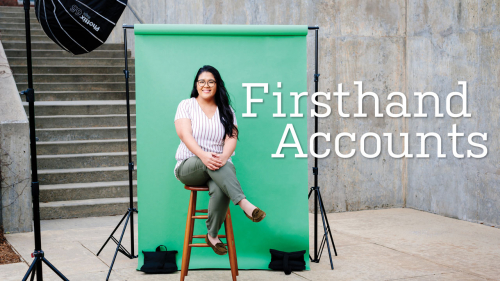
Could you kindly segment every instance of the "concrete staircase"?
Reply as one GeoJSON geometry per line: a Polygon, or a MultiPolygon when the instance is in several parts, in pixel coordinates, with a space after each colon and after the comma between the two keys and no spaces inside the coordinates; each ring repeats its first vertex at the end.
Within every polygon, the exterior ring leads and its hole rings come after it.
{"type": "MultiPolygon", "coordinates": [[[[40,189],[40,210],[42,219],[68,218],[124,214],[128,207],[128,155],[124,67],[123,44],[105,44],[98,49],[88,54],[76,56],[62,50],[46,36],[37,21],[33,9],[31,10],[32,54],[35,100],[37,148],[40,189]]],[[[20,7],[4,7],[0,8],[0,39],[3,45],[19,91],[27,89],[27,70],[24,22],[24,10],[20,7]]],[[[132,140],[133,160],[137,167],[135,153],[135,94],[134,59],[129,59],[132,123],[132,140]]],[[[134,194],[136,194],[136,184],[134,171],[134,194]]],[[[25,101],[24,106],[28,114],[28,105],[25,101]]]]}

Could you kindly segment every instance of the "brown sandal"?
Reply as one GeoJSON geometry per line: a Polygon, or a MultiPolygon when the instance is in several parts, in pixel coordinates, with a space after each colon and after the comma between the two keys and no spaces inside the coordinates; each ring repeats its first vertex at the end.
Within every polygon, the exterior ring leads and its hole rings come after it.
{"type": "Polygon", "coordinates": [[[259,222],[263,220],[266,216],[266,213],[258,208],[257,208],[253,210],[252,215],[251,217],[246,214],[246,212],[244,212],[247,217],[254,222],[259,222]]]}
{"type": "Polygon", "coordinates": [[[224,245],[223,243],[216,243],[215,247],[210,241],[208,238],[208,233],[205,238],[206,243],[212,248],[215,253],[219,255],[223,255],[227,254],[227,249],[224,245]]]}

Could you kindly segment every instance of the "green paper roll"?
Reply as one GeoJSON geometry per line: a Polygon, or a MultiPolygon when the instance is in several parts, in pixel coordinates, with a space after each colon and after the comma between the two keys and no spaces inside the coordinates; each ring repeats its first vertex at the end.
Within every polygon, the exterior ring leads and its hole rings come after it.
{"type": "MultiPolygon", "coordinates": [[[[307,154],[307,98],[299,99],[299,111],[305,115],[302,119],[289,117],[295,108],[294,99],[290,92],[307,92],[307,36],[280,36],[292,34],[291,30],[307,30],[305,26],[262,26],[136,25],[135,45],[137,150],[138,236],[138,269],[143,265],[142,251],[152,251],[159,245],[165,245],[170,250],[178,250],[177,262],[180,269],[189,197],[189,191],[174,177],[175,154],[180,141],[175,131],[174,118],[179,102],[189,98],[196,72],[205,64],[212,65],[219,70],[231,98],[239,129],[239,140],[232,160],[236,168],[236,174],[249,201],[266,212],[267,216],[262,222],[254,223],[247,218],[239,207],[230,204],[239,269],[268,269],[271,248],[289,252],[309,249],[308,170],[307,158],[295,158],[296,148],[283,148],[284,158],[272,158],[271,154],[276,152],[287,124],[293,124],[303,150],[307,154]],[[241,117],[247,111],[247,90],[241,83],[269,83],[269,92],[264,94],[263,88],[253,88],[251,98],[265,100],[251,106],[256,118],[241,117]],[[282,92],[282,111],[288,115],[283,118],[273,118],[277,110],[277,99],[272,92],[282,92]],[[274,36],[267,36],[278,29],[289,31],[274,36]],[[221,33],[216,35],[196,33],[214,30],[221,33]],[[232,33],[222,33],[223,29],[232,33]]],[[[190,269],[205,268],[229,268],[228,256],[218,256],[209,248],[194,248],[191,253],[190,269]]],[[[207,209],[209,196],[207,192],[199,192],[197,209],[207,209]]],[[[204,220],[196,220],[194,235],[205,235],[207,230],[204,220]]],[[[289,133],[286,143],[294,142],[289,133]]],[[[194,243],[204,243],[203,239],[194,239],[194,243]]],[[[307,253],[304,258],[309,266],[307,253]]]]}

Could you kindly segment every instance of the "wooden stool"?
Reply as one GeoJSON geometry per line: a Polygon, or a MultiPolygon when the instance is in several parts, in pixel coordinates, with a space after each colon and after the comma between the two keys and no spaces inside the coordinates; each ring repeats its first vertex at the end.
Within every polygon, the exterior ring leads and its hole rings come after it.
{"type": "MultiPolygon", "coordinates": [[[[187,217],[182,259],[181,274],[180,280],[183,281],[188,274],[188,269],[190,260],[191,248],[194,247],[211,247],[205,243],[199,243],[193,244],[192,242],[193,238],[205,238],[205,235],[193,235],[194,225],[195,219],[208,219],[208,215],[196,215],[196,213],[208,213],[208,209],[196,210],[197,191],[207,191],[210,189],[206,186],[185,186],[185,189],[190,190],[191,192],[187,217]]],[[[218,235],[219,238],[226,238],[227,243],[225,244],[228,249],[229,260],[230,264],[233,281],[236,281],[236,276],[238,276],[238,269],[233,230],[229,206],[224,223],[226,235],[218,235]]]]}

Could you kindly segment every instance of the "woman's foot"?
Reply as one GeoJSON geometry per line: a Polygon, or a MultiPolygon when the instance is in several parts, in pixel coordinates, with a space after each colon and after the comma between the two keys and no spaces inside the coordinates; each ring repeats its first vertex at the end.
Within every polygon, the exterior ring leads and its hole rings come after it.
{"type": "Polygon", "coordinates": [[[207,234],[205,238],[206,243],[212,248],[215,253],[219,255],[223,255],[227,254],[227,249],[217,236],[215,239],[208,234],[207,234]]]}
{"type": "Polygon", "coordinates": [[[251,216],[245,213],[245,214],[248,218],[254,222],[259,222],[263,220],[266,216],[266,213],[258,208],[255,208],[253,211],[251,216]]]}
{"type": "Polygon", "coordinates": [[[238,204],[243,211],[244,211],[247,216],[252,215],[252,213],[257,207],[252,204],[246,199],[242,199],[238,204]]]}
{"type": "Polygon", "coordinates": [[[260,222],[266,215],[266,213],[258,208],[252,204],[246,199],[242,199],[238,204],[244,212],[246,216],[250,219],[255,222],[260,222]]]}
{"type": "Polygon", "coordinates": [[[212,244],[215,245],[219,243],[223,243],[222,242],[218,237],[214,238],[210,235],[208,233],[207,237],[212,244]]]}

